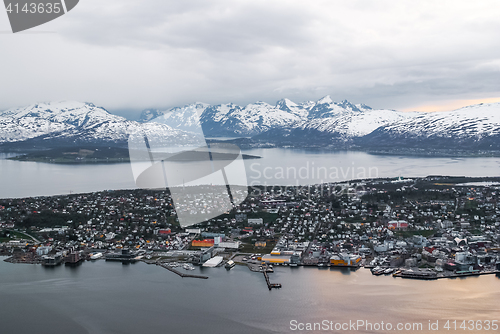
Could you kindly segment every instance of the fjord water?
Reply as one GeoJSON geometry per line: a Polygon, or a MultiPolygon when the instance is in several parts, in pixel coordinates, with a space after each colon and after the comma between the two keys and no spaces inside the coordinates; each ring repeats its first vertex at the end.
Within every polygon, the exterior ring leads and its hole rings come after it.
{"type": "MultiPolygon", "coordinates": [[[[445,158],[429,157],[374,155],[363,152],[330,152],[275,148],[244,150],[245,154],[260,156],[263,158],[245,160],[247,179],[249,185],[305,185],[326,182],[337,182],[353,179],[383,177],[411,177],[433,175],[474,176],[500,176],[500,157],[445,158]]],[[[5,160],[10,155],[0,154],[0,198],[22,197],[90,192],[103,190],[134,189],[135,185],[131,168],[128,163],[107,164],[73,164],[69,165],[5,160]]],[[[171,168],[183,168],[183,162],[171,162],[171,168]]]]}
{"type": "MultiPolygon", "coordinates": [[[[330,269],[278,267],[270,277],[272,282],[283,283],[283,289],[268,291],[263,274],[250,272],[246,267],[237,266],[229,271],[223,268],[197,268],[194,272],[209,276],[207,280],[182,278],[158,266],[141,263],[126,265],[101,261],[84,263],[78,267],[66,267],[46,268],[39,265],[6,264],[0,257],[0,293],[2,304],[0,319],[2,333],[74,334],[203,333],[291,333],[290,321],[307,322],[320,322],[324,320],[342,323],[360,320],[376,323],[422,323],[424,331],[406,331],[427,333],[428,323],[439,321],[440,332],[447,332],[442,328],[447,320],[499,320],[500,279],[493,275],[433,281],[406,280],[387,276],[372,276],[370,271],[362,268],[357,271],[330,269]]],[[[362,328],[352,332],[371,333],[362,328]]],[[[372,331],[380,334],[392,331],[372,331]]]]}

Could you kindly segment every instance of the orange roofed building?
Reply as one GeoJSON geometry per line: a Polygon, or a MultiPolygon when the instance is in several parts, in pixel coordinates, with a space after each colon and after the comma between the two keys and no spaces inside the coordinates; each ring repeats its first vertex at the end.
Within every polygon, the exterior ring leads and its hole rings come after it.
{"type": "Polygon", "coordinates": [[[206,239],[202,240],[193,240],[192,242],[192,246],[195,247],[210,247],[214,246],[214,239],[206,239]]]}

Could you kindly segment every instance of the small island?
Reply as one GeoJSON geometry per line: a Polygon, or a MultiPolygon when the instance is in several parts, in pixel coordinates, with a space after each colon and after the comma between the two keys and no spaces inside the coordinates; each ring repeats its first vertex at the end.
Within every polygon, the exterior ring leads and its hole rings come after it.
{"type": "MultiPolygon", "coordinates": [[[[48,150],[32,152],[9,158],[10,160],[23,161],[39,162],[61,164],[90,164],[119,163],[130,162],[129,151],[127,148],[115,147],[67,147],[65,148],[55,148],[48,150]]],[[[165,159],[171,161],[178,162],[195,161],[204,160],[207,156],[207,152],[197,151],[188,151],[169,156],[166,154],[165,159]]],[[[235,154],[229,153],[211,152],[212,159],[223,160],[234,160],[235,154]]],[[[242,154],[242,159],[257,159],[262,158],[259,156],[242,154]]]]}

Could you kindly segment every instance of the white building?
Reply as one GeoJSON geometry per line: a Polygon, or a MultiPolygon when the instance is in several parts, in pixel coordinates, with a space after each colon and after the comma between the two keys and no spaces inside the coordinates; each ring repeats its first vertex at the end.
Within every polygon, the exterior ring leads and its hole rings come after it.
{"type": "Polygon", "coordinates": [[[241,241],[237,241],[231,242],[227,241],[225,242],[219,242],[218,245],[219,248],[231,249],[235,249],[235,250],[239,249],[240,245],[241,245],[241,241]]]}
{"type": "Polygon", "coordinates": [[[37,248],[36,253],[38,256],[47,255],[52,249],[52,247],[50,246],[42,246],[37,248]]]}
{"type": "Polygon", "coordinates": [[[219,265],[223,260],[223,257],[219,256],[215,256],[207,261],[203,264],[203,267],[215,267],[219,265]]]}
{"type": "Polygon", "coordinates": [[[263,223],[263,219],[261,218],[257,218],[253,219],[248,219],[248,224],[251,225],[262,225],[263,223]]]}

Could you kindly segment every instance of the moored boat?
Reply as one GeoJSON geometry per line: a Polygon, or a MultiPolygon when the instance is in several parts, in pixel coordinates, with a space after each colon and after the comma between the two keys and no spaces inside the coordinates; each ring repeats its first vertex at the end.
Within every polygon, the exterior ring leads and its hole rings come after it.
{"type": "Polygon", "coordinates": [[[99,259],[103,257],[103,253],[97,252],[99,253],[94,253],[90,255],[90,260],[95,260],[99,259]]]}

